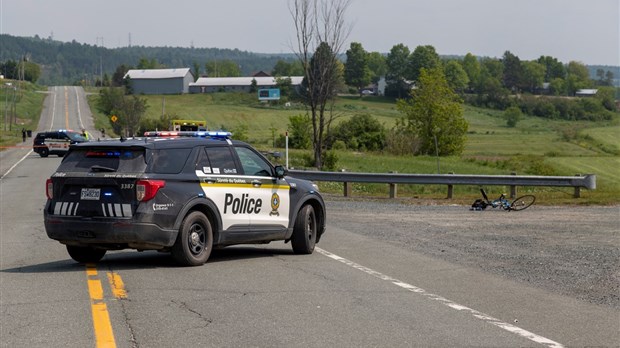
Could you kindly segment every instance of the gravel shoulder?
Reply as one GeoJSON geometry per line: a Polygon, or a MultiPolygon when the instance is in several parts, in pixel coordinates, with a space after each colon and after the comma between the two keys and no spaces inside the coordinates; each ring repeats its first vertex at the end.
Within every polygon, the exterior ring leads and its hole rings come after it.
{"type": "Polygon", "coordinates": [[[536,287],[591,303],[620,309],[620,207],[534,206],[520,212],[509,212],[498,210],[470,211],[468,206],[456,205],[415,205],[386,200],[364,201],[328,197],[326,201],[329,225],[345,229],[363,235],[397,244],[409,250],[457,264],[475,268],[536,287]]]}

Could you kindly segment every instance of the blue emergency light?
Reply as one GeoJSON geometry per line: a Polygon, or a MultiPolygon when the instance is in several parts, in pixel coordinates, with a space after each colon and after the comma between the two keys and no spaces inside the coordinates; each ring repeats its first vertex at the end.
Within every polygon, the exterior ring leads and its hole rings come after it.
{"type": "Polygon", "coordinates": [[[207,138],[205,137],[214,138],[220,138],[227,139],[232,136],[232,132],[220,131],[148,131],[144,133],[144,137],[200,137],[207,138]]]}

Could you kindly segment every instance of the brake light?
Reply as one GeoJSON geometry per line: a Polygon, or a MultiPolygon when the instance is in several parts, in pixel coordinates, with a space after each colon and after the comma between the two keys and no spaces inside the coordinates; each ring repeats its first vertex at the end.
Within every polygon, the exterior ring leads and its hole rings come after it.
{"type": "Polygon", "coordinates": [[[49,200],[53,199],[53,183],[50,177],[46,181],[46,195],[49,200]]]}
{"type": "Polygon", "coordinates": [[[157,193],[159,189],[165,186],[165,181],[161,180],[139,180],[136,185],[136,197],[138,201],[147,201],[153,199],[157,193]]]}

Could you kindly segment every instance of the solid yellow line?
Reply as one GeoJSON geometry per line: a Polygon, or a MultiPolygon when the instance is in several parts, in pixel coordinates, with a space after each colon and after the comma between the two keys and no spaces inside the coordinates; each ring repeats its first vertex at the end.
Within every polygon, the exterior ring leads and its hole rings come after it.
{"type": "Polygon", "coordinates": [[[100,279],[97,278],[97,271],[94,265],[86,265],[87,280],[90,298],[91,307],[96,344],[96,348],[115,348],[116,346],[111,323],[104,298],[103,288],[100,279]]]}
{"type": "Polygon", "coordinates": [[[108,272],[107,274],[108,278],[112,291],[112,292],[117,299],[125,299],[127,296],[126,291],[124,288],[124,283],[121,277],[117,274],[113,272],[108,272]]]}
{"type": "Polygon", "coordinates": [[[66,121],[65,129],[69,129],[69,115],[68,98],[68,94],[67,87],[65,87],[65,123],[66,121]]]}

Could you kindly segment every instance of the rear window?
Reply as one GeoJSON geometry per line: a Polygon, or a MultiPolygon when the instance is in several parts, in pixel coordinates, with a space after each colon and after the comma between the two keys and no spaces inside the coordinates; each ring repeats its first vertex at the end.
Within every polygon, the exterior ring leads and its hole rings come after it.
{"type": "Polygon", "coordinates": [[[146,167],[145,154],[145,149],[141,148],[135,149],[103,148],[79,148],[69,152],[62,161],[57,171],[62,172],[116,172],[139,173],[144,172],[146,167]]]}

